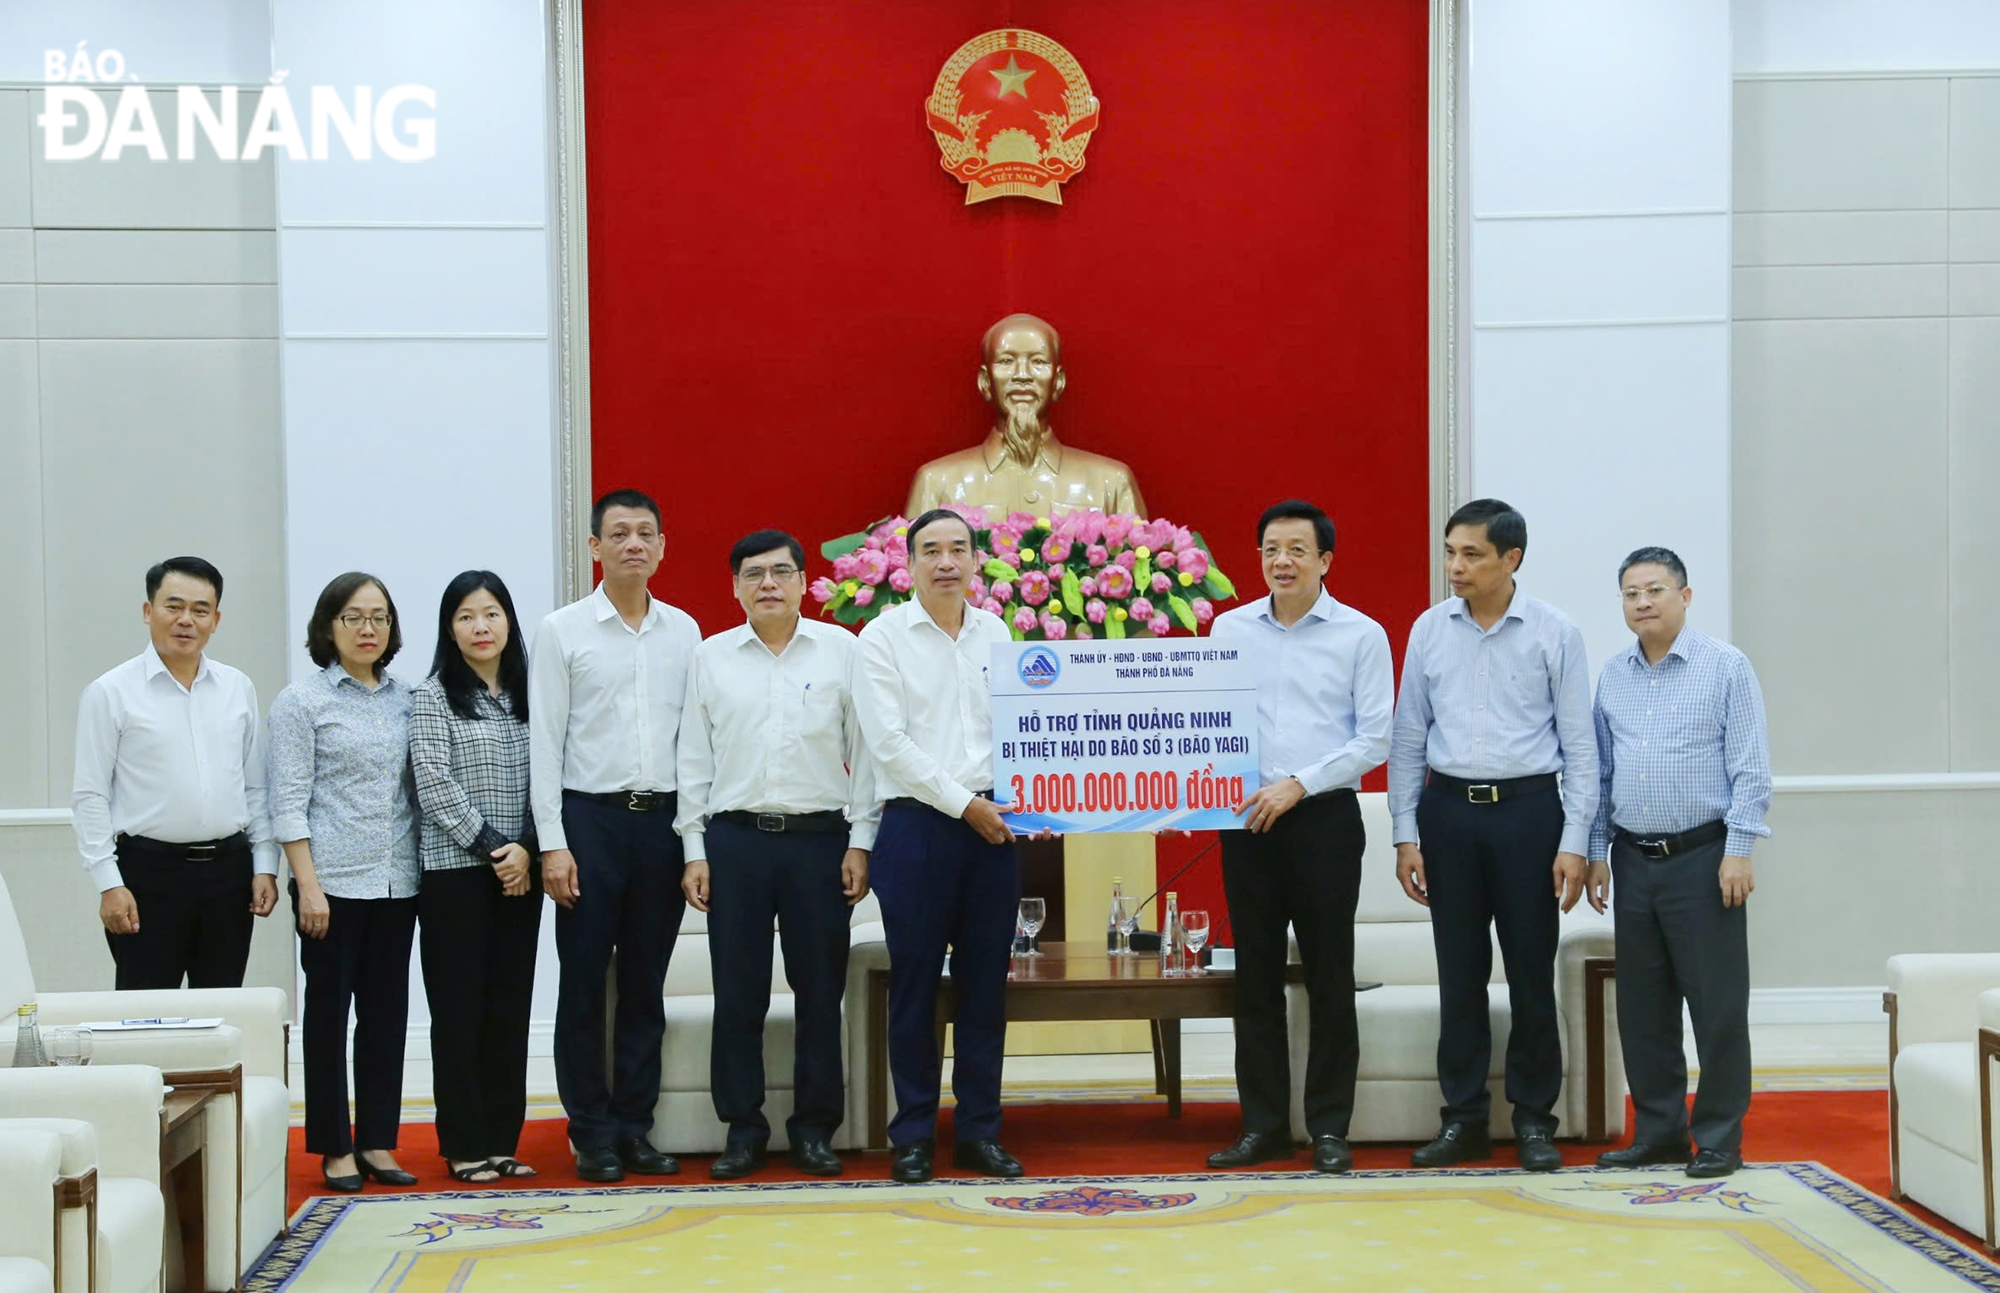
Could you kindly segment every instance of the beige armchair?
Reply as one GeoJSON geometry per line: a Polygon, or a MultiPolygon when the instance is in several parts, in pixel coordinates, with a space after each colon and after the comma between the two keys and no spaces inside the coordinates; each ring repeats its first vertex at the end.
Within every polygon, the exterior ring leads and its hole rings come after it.
{"type": "Polygon", "coordinates": [[[224,1027],[211,1031],[157,1031],[97,1034],[92,1065],[143,1063],[166,1071],[169,1086],[206,1086],[216,1092],[205,1113],[207,1161],[234,1164],[235,1170],[208,1173],[205,1205],[207,1270],[189,1286],[226,1291],[286,1228],[290,1098],[286,1083],[287,997],[277,988],[212,989],[147,992],[37,993],[6,883],[0,879],[0,1054],[12,1052],[15,1008],[33,1000],[43,1027],[127,1018],[178,1016],[224,1019],[224,1027]]]}
{"type": "Polygon", "coordinates": [[[1901,954],[1888,959],[1884,1010],[1889,1014],[1890,1148],[1893,1198],[1913,1200],[1983,1238],[1988,1252],[1995,1252],[1996,1163],[2000,1163],[2000,1128],[1995,1125],[1992,1084],[2000,1054],[2000,953],[1901,954]]]}
{"type": "Polygon", "coordinates": [[[65,1142],[61,1165],[77,1173],[90,1161],[96,1164],[94,1237],[87,1208],[63,1212],[61,1255],[65,1293],[156,1293],[162,1286],[165,1211],[160,1178],[160,1152],[165,1086],[160,1070],[149,1066],[93,1064],[85,1068],[0,1069],[0,1119],[61,1120],[42,1123],[65,1142]],[[75,1128],[74,1123],[88,1124],[88,1137],[75,1128]]]}
{"type": "MultiPolygon", "coordinates": [[[[95,1188],[94,1145],[87,1170],[72,1181],[65,1180],[64,1136],[54,1128],[33,1120],[0,1121],[0,1195],[9,1201],[0,1212],[0,1293],[50,1293],[64,1286],[61,1237],[66,1185],[73,1184],[79,1193],[95,1188]]],[[[69,1124],[88,1133],[88,1124],[69,1124]]]]}

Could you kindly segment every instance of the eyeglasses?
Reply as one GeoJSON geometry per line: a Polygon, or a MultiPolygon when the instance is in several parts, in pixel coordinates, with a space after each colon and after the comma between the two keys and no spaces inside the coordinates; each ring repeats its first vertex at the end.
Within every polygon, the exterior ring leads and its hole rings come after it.
{"type": "Polygon", "coordinates": [[[1678,590],[1663,584],[1656,583],[1641,587],[1630,587],[1620,590],[1625,603],[1636,603],[1643,595],[1647,600],[1658,601],[1678,590]]]}
{"type": "Polygon", "coordinates": [[[338,616],[338,622],[349,630],[358,630],[365,624],[380,630],[386,630],[392,623],[392,617],[387,611],[365,616],[356,611],[347,611],[338,616]]]}
{"type": "Polygon", "coordinates": [[[767,576],[782,583],[801,573],[799,567],[788,564],[779,564],[768,567],[752,566],[742,568],[737,575],[738,582],[754,585],[761,584],[767,576]]]}

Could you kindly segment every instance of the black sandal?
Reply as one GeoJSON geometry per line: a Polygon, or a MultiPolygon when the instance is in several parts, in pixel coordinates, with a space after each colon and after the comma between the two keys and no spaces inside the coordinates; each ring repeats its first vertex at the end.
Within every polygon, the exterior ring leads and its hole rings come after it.
{"type": "Polygon", "coordinates": [[[468,1184],[489,1184],[497,1182],[505,1175],[494,1161],[488,1160],[461,1167],[448,1166],[448,1173],[455,1181],[468,1184]],[[481,1178],[480,1173],[492,1173],[493,1175],[481,1178]]]}
{"type": "Polygon", "coordinates": [[[489,1166],[498,1173],[501,1178],[516,1179],[539,1177],[539,1171],[513,1157],[503,1157],[491,1161],[489,1166]]]}

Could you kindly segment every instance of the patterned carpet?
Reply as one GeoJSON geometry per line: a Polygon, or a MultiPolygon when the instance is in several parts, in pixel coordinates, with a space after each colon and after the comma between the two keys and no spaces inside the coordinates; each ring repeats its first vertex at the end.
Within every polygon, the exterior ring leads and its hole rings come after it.
{"type": "Polygon", "coordinates": [[[1678,1173],[1616,1172],[1582,1167],[1541,1175],[1483,1168],[1450,1172],[1368,1171],[1337,1179],[1297,1172],[1026,1179],[1009,1183],[953,1178],[918,1187],[863,1181],[492,1191],[313,1198],[245,1284],[248,1290],[396,1290],[400,1293],[622,1289],[636,1285],[696,1289],[1201,1289],[1299,1290],[1334,1286],[1408,1293],[1623,1290],[1866,1290],[1877,1293],[2000,1288],[2000,1269],[1814,1162],[1757,1165],[1723,1181],[1691,1182],[1678,1173]]]}

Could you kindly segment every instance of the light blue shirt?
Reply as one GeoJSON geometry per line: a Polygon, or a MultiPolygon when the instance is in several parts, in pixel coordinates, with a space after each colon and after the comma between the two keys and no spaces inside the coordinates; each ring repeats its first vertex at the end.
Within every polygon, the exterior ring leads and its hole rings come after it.
{"type": "Polygon", "coordinates": [[[1756,839],[1771,834],[1765,820],[1772,795],[1771,763],[1761,689],[1747,657],[1735,647],[1686,626],[1658,664],[1649,664],[1638,642],[1609,661],[1599,682],[1594,716],[1602,792],[1590,842],[1590,859],[1606,859],[1614,827],[1639,835],[1676,834],[1722,818],[1727,826],[1726,855],[1747,858],[1756,839]]]}
{"type": "Polygon", "coordinates": [[[1260,783],[1267,786],[1292,776],[1312,795],[1339,788],[1357,789],[1363,774],[1380,765],[1387,755],[1394,694],[1393,664],[1387,635],[1376,621],[1342,604],[1323,589],[1314,605],[1293,626],[1284,626],[1273,616],[1269,596],[1217,617],[1210,632],[1213,641],[1233,643],[1255,663],[1257,674],[1260,783]]]}
{"type": "Polygon", "coordinates": [[[1452,597],[1421,614],[1412,627],[1393,727],[1389,763],[1389,801],[1396,843],[1419,842],[1415,812],[1429,769],[1474,782],[1493,781],[1560,772],[1564,824],[1559,851],[1583,855],[1597,811],[1599,787],[1588,668],[1582,634],[1568,616],[1517,587],[1505,614],[1489,629],[1480,629],[1462,598],[1452,597]]]}
{"type": "Polygon", "coordinates": [[[420,877],[420,817],[409,753],[412,689],[386,672],[374,689],[361,684],[337,661],[281,690],[269,713],[269,800],[274,836],[281,842],[310,839],[313,869],[325,894],[351,899],[415,897],[420,877]]]}

